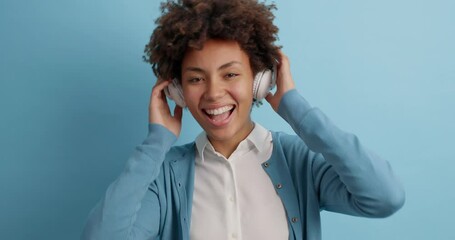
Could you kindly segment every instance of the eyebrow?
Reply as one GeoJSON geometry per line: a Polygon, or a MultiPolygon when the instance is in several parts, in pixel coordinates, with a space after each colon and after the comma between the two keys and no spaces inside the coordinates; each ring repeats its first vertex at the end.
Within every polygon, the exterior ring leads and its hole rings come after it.
{"type": "MultiPolygon", "coordinates": [[[[242,63],[238,61],[232,61],[227,63],[226,63],[220,66],[217,70],[222,70],[231,67],[233,65],[237,64],[242,65],[242,63]]],[[[185,71],[202,72],[202,73],[205,72],[202,68],[196,67],[187,67],[183,70],[185,71]]]]}

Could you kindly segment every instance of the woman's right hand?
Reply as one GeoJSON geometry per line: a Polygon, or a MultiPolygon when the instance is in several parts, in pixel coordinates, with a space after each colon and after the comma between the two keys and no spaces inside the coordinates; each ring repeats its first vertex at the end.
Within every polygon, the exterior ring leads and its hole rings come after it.
{"type": "Polygon", "coordinates": [[[158,79],[155,85],[152,90],[149,106],[149,123],[159,124],[165,127],[174,134],[179,137],[181,129],[182,115],[182,109],[180,106],[176,105],[174,109],[173,115],[171,115],[170,109],[164,92],[164,88],[170,84],[170,81],[158,79]]]}

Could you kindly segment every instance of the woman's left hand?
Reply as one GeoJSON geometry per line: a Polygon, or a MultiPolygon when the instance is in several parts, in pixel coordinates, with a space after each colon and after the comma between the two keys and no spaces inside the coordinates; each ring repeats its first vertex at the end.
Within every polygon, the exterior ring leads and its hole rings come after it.
{"type": "Polygon", "coordinates": [[[276,112],[278,111],[278,108],[282,98],[285,93],[295,88],[295,85],[291,75],[289,59],[280,49],[281,60],[277,66],[277,74],[276,83],[277,89],[275,93],[269,93],[265,98],[276,112]]]}

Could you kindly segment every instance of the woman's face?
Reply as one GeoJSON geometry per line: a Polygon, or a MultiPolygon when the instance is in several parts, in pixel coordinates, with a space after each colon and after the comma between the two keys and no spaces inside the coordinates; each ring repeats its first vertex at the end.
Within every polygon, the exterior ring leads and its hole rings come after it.
{"type": "Polygon", "coordinates": [[[253,75],[248,56],[240,47],[237,42],[224,40],[208,40],[203,46],[201,50],[190,49],[186,53],[182,63],[182,85],[184,97],[189,110],[196,120],[205,131],[210,141],[214,147],[221,144],[236,145],[245,138],[246,138],[253,128],[253,124],[250,117],[250,113],[253,99],[253,75]]]}

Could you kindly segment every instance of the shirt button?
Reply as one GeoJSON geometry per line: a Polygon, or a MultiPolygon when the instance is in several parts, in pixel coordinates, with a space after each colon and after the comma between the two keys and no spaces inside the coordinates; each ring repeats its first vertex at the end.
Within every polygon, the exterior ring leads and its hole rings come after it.
{"type": "Polygon", "coordinates": [[[236,233],[232,233],[232,235],[231,235],[233,239],[237,239],[237,234],[236,233]]]}
{"type": "Polygon", "coordinates": [[[229,197],[229,201],[232,202],[234,202],[234,198],[233,197],[229,197]]]}
{"type": "Polygon", "coordinates": [[[278,183],[277,185],[276,183],[276,188],[279,189],[283,188],[282,187],[282,184],[278,183]]]}
{"type": "Polygon", "coordinates": [[[296,223],[298,220],[298,218],[296,217],[294,217],[290,220],[294,223],[296,223]]]}
{"type": "Polygon", "coordinates": [[[266,162],[262,165],[266,168],[267,168],[271,165],[267,162],[266,162]]]}

